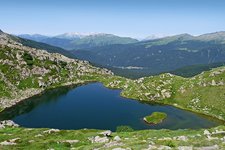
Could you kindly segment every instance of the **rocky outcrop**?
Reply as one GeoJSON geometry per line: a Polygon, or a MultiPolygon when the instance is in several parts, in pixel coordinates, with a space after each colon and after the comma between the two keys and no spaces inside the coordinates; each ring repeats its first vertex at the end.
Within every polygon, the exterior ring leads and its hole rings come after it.
{"type": "Polygon", "coordinates": [[[11,120],[3,120],[5,121],[0,121],[0,129],[8,127],[18,127],[20,126],[13,121],[11,120]]]}

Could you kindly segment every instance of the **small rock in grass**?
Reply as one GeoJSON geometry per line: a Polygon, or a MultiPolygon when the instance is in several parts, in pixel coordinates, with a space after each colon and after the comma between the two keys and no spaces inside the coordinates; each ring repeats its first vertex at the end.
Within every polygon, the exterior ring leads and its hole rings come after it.
{"type": "Polygon", "coordinates": [[[79,140],[64,140],[66,141],[62,141],[70,144],[71,144],[79,142],[79,140]]]}
{"type": "Polygon", "coordinates": [[[219,146],[217,145],[213,145],[211,146],[199,147],[195,149],[199,150],[218,150],[219,148],[219,146]]]}
{"type": "Polygon", "coordinates": [[[104,143],[109,142],[109,139],[106,137],[94,136],[96,137],[89,138],[89,140],[93,143],[104,143]]]}
{"type": "Polygon", "coordinates": [[[35,137],[42,137],[44,135],[40,134],[36,134],[38,135],[35,135],[35,137]]]}
{"type": "Polygon", "coordinates": [[[129,149],[119,148],[115,148],[113,149],[111,150],[127,150],[129,149]]]}
{"type": "Polygon", "coordinates": [[[16,145],[16,143],[5,141],[4,141],[0,143],[0,145],[16,145]]]}
{"type": "Polygon", "coordinates": [[[168,137],[164,137],[162,138],[157,139],[159,140],[172,140],[172,138],[168,137]]]}
{"type": "Polygon", "coordinates": [[[172,148],[168,146],[160,145],[162,146],[158,147],[158,150],[170,150],[172,148]]]}
{"type": "Polygon", "coordinates": [[[185,136],[179,136],[178,135],[177,140],[183,141],[187,141],[187,137],[185,136]]]}
{"type": "Polygon", "coordinates": [[[0,145],[16,145],[16,141],[17,142],[21,139],[19,138],[13,138],[15,139],[11,139],[6,141],[1,142],[0,145]]]}
{"type": "Polygon", "coordinates": [[[121,141],[121,138],[119,136],[115,136],[114,139],[116,141],[121,141]]]}
{"type": "Polygon", "coordinates": [[[149,145],[147,150],[153,150],[157,148],[157,147],[153,145],[149,145]]]}
{"type": "Polygon", "coordinates": [[[31,143],[36,142],[34,140],[30,140],[27,142],[31,143]]]}
{"type": "Polygon", "coordinates": [[[194,148],[191,146],[180,146],[179,145],[178,150],[192,150],[194,148]]]}
{"type": "Polygon", "coordinates": [[[61,131],[58,129],[50,129],[43,132],[44,133],[48,133],[48,134],[57,132],[61,131]]]}
{"type": "Polygon", "coordinates": [[[0,129],[6,128],[5,127],[5,126],[1,124],[0,125],[0,129]]]}
{"type": "Polygon", "coordinates": [[[105,144],[104,147],[108,148],[110,147],[117,146],[121,146],[125,144],[115,141],[111,141],[111,142],[105,144]]]}
{"type": "Polygon", "coordinates": [[[209,135],[211,133],[207,130],[206,131],[205,129],[203,134],[205,135],[209,135]]]}

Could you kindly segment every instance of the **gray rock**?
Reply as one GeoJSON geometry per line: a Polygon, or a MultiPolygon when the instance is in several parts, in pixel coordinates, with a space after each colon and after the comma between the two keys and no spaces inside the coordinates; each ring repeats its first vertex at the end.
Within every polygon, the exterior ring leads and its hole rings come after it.
{"type": "Polygon", "coordinates": [[[105,144],[104,147],[107,148],[115,146],[123,146],[124,144],[117,141],[112,141],[110,142],[105,144]]]}
{"type": "Polygon", "coordinates": [[[204,130],[204,133],[202,134],[206,135],[210,135],[210,132],[208,130],[204,130]]]}
{"type": "Polygon", "coordinates": [[[214,86],[216,85],[215,79],[214,81],[213,79],[211,85],[214,86]]]}
{"type": "Polygon", "coordinates": [[[110,136],[112,133],[112,131],[108,130],[103,132],[102,132],[99,134],[106,136],[110,136]]]}
{"type": "Polygon", "coordinates": [[[191,146],[180,146],[179,145],[178,150],[193,150],[193,147],[191,146]]]}
{"type": "Polygon", "coordinates": [[[149,145],[147,149],[148,150],[155,150],[157,147],[153,145],[149,145]]]}
{"type": "Polygon", "coordinates": [[[187,141],[188,140],[186,136],[179,136],[178,135],[177,140],[183,141],[187,141]]]}
{"type": "Polygon", "coordinates": [[[0,143],[0,145],[16,145],[16,143],[12,142],[4,141],[0,143]]]}
{"type": "Polygon", "coordinates": [[[3,128],[8,127],[6,126],[11,127],[16,127],[20,126],[13,121],[11,120],[3,120],[5,121],[0,121],[0,129],[3,128]]]}
{"type": "Polygon", "coordinates": [[[121,141],[121,138],[119,136],[115,136],[114,139],[116,141],[121,141]]]}
{"type": "Polygon", "coordinates": [[[195,148],[198,150],[218,150],[219,148],[219,146],[218,145],[214,145],[212,146],[208,146],[195,148]]]}
{"type": "Polygon", "coordinates": [[[104,143],[109,142],[109,139],[106,137],[94,136],[96,137],[89,138],[89,140],[93,143],[104,143]]]}
{"type": "Polygon", "coordinates": [[[21,139],[19,138],[13,138],[15,139],[11,139],[6,141],[1,142],[0,145],[16,145],[17,143],[15,142],[17,142],[21,139]]]}
{"type": "Polygon", "coordinates": [[[78,140],[64,140],[66,141],[61,141],[63,142],[73,144],[74,143],[78,143],[80,141],[78,140]]]}
{"type": "Polygon", "coordinates": [[[120,148],[115,148],[113,149],[111,150],[126,150],[128,149],[120,148]]]}
{"type": "Polygon", "coordinates": [[[43,132],[44,133],[48,133],[48,134],[57,132],[61,131],[58,129],[50,129],[43,132]]]}
{"type": "Polygon", "coordinates": [[[170,150],[171,148],[172,147],[162,145],[158,147],[158,150],[170,150]]]}

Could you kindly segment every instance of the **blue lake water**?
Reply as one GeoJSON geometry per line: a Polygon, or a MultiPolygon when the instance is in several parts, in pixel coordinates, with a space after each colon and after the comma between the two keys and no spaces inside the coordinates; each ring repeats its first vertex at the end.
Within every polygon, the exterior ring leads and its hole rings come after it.
{"type": "Polygon", "coordinates": [[[207,128],[219,125],[220,121],[197,114],[170,106],[153,104],[141,103],[138,101],[120,97],[120,90],[114,90],[106,88],[100,83],[91,83],[89,84],[71,88],[67,87],[53,90],[47,92],[42,95],[33,97],[19,104],[0,113],[0,120],[11,119],[20,125],[25,127],[40,128],[76,129],[88,128],[93,129],[109,129],[115,132],[116,126],[126,125],[130,126],[134,129],[160,129],[164,128],[169,129],[179,129],[190,128],[194,129],[201,128],[207,128]],[[165,112],[168,116],[162,123],[155,125],[151,125],[147,124],[143,121],[143,117],[156,111],[165,112]]]}

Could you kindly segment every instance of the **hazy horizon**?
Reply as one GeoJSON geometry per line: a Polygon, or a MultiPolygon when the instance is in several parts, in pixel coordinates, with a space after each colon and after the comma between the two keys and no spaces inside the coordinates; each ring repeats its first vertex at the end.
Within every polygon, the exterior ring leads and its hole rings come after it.
{"type": "Polygon", "coordinates": [[[167,36],[172,35],[186,33],[193,35],[197,35],[220,31],[225,31],[225,9],[222,7],[225,6],[225,1],[221,0],[214,1],[208,0],[191,0],[187,1],[173,0],[169,0],[165,1],[161,0],[117,0],[111,1],[95,0],[91,1],[85,0],[81,1],[75,0],[55,1],[51,0],[43,0],[35,1],[21,0],[17,3],[12,0],[2,0],[1,3],[2,7],[0,10],[1,24],[0,29],[8,33],[15,34],[39,34],[52,36],[69,32],[78,32],[82,33],[91,32],[114,34],[120,36],[138,38],[144,38],[153,35],[167,36]]]}

